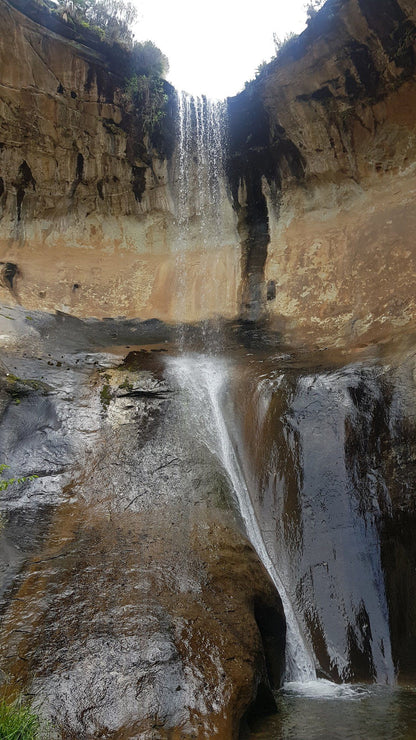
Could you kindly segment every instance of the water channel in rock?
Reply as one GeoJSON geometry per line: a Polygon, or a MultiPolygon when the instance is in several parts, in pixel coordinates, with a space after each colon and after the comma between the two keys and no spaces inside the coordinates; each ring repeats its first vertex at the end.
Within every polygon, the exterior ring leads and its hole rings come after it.
{"type": "MultiPolygon", "coordinates": [[[[402,737],[415,717],[414,692],[395,689],[400,658],[393,656],[392,637],[398,646],[397,627],[390,624],[387,584],[392,578],[385,572],[387,543],[381,540],[395,509],[394,495],[403,451],[402,428],[414,423],[414,390],[410,390],[412,411],[404,412],[410,391],[400,388],[399,375],[369,355],[368,360],[308,367],[308,357],[269,353],[248,353],[244,362],[224,351],[224,340],[213,339],[205,325],[202,342],[204,353],[191,353],[182,336],[180,356],[167,359],[168,372],[182,391],[187,410],[187,423],[220,462],[228,477],[247,535],[282,598],[287,624],[285,687],[278,700],[279,716],[252,737],[279,738],[362,737],[362,714],[375,718],[366,728],[365,737],[402,737]],[[338,729],[328,734],[338,715],[338,729]]],[[[205,250],[215,239],[209,228],[221,233],[220,202],[225,196],[221,151],[225,145],[223,130],[224,110],[201,99],[183,96],[180,101],[180,200],[185,230],[189,229],[195,214],[200,217],[205,250]],[[198,194],[193,206],[188,193],[198,194]]]]}
{"type": "Polygon", "coordinates": [[[226,471],[248,536],[282,598],[287,622],[286,681],[278,699],[278,715],[254,729],[253,738],[386,738],[410,738],[416,727],[416,690],[395,687],[398,660],[393,661],[389,609],[385,583],[395,563],[386,563],[386,530],[394,512],[398,470],[403,450],[402,429],[414,422],[414,389],[408,388],[402,371],[371,358],[338,366],[308,367],[308,359],[289,354],[260,356],[255,351],[244,356],[185,354],[167,360],[168,371],[182,390],[192,433],[207,445],[226,471]]]}
{"type": "Polygon", "coordinates": [[[229,477],[235,497],[237,506],[245,525],[247,535],[276,587],[282,600],[287,624],[286,665],[287,680],[302,681],[311,680],[316,676],[312,658],[302,637],[293,608],[276,566],[267,551],[261,530],[255,514],[250,495],[227,425],[227,393],[230,389],[230,376],[228,362],[224,357],[215,357],[204,355],[183,355],[170,361],[168,367],[180,388],[186,393],[189,411],[187,416],[189,423],[193,425],[193,433],[198,434],[209,448],[217,457],[229,477]]]}

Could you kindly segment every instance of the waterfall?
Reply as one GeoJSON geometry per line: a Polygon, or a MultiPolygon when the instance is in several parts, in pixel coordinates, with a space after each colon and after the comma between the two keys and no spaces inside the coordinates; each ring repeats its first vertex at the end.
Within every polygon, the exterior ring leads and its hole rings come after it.
{"type": "Polygon", "coordinates": [[[176,293],[177,297],[177,322],[182,323],[185,317],[196,313],[204,321],[215,312],[216,305],[221,305],[220,287],[215,283],[215,267],[221,272],[223,265],[217,263],[223,245],[230,242],[230,222],[235,218],[227,192],[224,164],[226,149],[226,102],[208,100],[205,96],[191,96],[183,92],[178,94],[178,145],[176,159],[175,219],[179,229],[179,236],[174,249],[176,253],[177,277],[176,293]],[[211,280],[206,279],[203,264],[209,264],[211,280]],[[200,272],[195,268],[196,262],[200,267],[200,272]]]}
{"type": "Polygon", "coordinates": [[[252,428],[253,451],[247,455],[250,443],[244,442],[230,392],[232,364],[219,354],[219,335],[207,330],[214,282],[202,278],[198,288],[198,303],[207,355],[189,354],[183,320],[189,313],[187,299],[195,302],[195,261],[218,258],[224,239],[223,205],[227,198],[224,173],[225,129],[225,104],[183,94],[178,95],[179,140],[176,161],[176,221],[180,231],[177,248],[178,343],[181,355],[167,360],[168,371],[183,393],[187,406],[186,422],[226,470],[247,535],[281,597],[287,624],[286,681],[305,683],[316,680],[316,668],[319,664],[325,674],[341,681],[372,678],[381,683],[394,683],[388,616],[377,527],[377,511],[367,503],[378,499],[377,476],[370,468],[360,501],[359,485],[354,485],[353,465],[347,461],[347,427],[361,424],[351,396],[360,376],[355,370],[312,376],[299,372],[294,381],[296,389],[285,387],[287,407],[278,416],[279,435],[271,428],[272,450],[253,466],[258,450],[268,449],[261,438],[278,390],[289,382],[284,372],[276,366],[269,377],[258,378],[245,403],[256,405],[257,429],[252,428]],[[356,674],[352,672],[353,655],[358,666],[356,674]]]}
{"type": "Polygon", "coordinates": [[[219,460],[228,475],[248,537],[271,578],[281,598],[287,623],[286,653],[286,679],[292,681],[310,681],[316,677],[313,658],[310,654],[302,636],[292,605],[274,564],[268,553],[252,504],[248,488],[228,431],[224,410],[227,404],[227,388],[230,382],[230,365],[225,359],[203,355],[187,355],[167,359],[169,370],[177,384],[188,397],[187,420],[192,426],[192,430],[219,460]]]}
{"type": "MultiPolygon", "coordinates": [[[[204,344],[211,355],[185,354],[186,346],[183,325],[179,327],[178,341],[181,357],[166,360],[174,380],[188,397],[187,420],[193,425],[193,431],[218,459],[228,475],[238,508],[245,525],[247,535],[276,587],[282,600],[287,626],[286,677],[293,681],[308,681],[315,678],[314,662],[302,637],[296,617],[277,570],[268,554],[252,504],[249,491],[227,427],[228,420],[224,414],[229,379],[230,365],[223,359],[212,354],[220,345],[218,333],[208,332],[206,321],[203,334],[204,344]]],[[[180,240],[177,247],[178,281],[177,285],[179,322],[186,311],[185,300],[190,291],[190,282],[193,278],[185,255],[190,243],[197,244],[204,253],[215,253],[224,243],[223,203],[228,199],[224,176],[226,104],[203,97],[193,97],[181,92],[178,97],[179,127],[179,141],[177,157],[177,174],[176,219],[180,229],[180,240]]],[[[207,315],[207,287],[205,283],[201,289],[200,304],[203,315],[207,315]]]]}
{"type": "Polygon", "coordinates": [[[191,96],[183,92],[178,94],[179,136],[178,158],[179,162],[177,206],[177,220],[185,228],[189,227],[192,220],[198,220],[197,229],[201,242],[207,246],[222,244],[221,206],[225,190],[224,177],[224,161],[226,149],[226,102],[209,100],[204,96],[191,96]]]}

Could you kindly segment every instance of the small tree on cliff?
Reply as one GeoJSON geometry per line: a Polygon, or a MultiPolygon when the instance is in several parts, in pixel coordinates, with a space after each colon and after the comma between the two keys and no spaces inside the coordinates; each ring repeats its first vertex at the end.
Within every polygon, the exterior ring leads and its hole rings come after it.
{"type": "Polygon", "coordinates": [[[133,3],[125,0],[58,0],[60,6],[63,12],[71,16],[78,21],[100,30],[108,40],[125,43],[130,46],[133,41],[133,36],[131,27],[137,19],[138,13],[137,9],[133,3]]]}
{"type": "Polygon", "coordinates": [[[137,9],[132,2],[125,2],[121,0],[94,0],[91,5],[87,15],[88,20],[94,25],[102,29],[108,38],[115,41],[123,41],[129,44],[132,43],[133,37],[131,27],[136,20],[138,14],[137,9]]]}
{"type": "Polygon", "coordinates": [[[275,49],[275,55],[277,56],[282,50],[288,46],[293,39],[297,38],[297,35],[293,32],[289,32],[282,38],[279,37],[277,33],[273,32],[273,41],[275,49]]]}
{"type": "Polygon", "coordinates": [[[132,51],[132,62],[134,73],[138,75],[144,74],[148,76],[150,75],[160,77],[164,77],[169,70],[169,62],[167,57],[151,40],[140,42],[135,42],[132,51]]]}
{"type": "Polygon", "coordinates": [[[307,21],[308,23],[313,19],[324,4],[326,0],[309,0],[309,2],[304,6],[307,14],[307,21]]]}

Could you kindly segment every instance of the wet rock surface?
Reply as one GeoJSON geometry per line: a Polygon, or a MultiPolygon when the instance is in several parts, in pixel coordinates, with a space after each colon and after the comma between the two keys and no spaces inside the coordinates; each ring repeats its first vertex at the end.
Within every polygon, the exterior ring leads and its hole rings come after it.
{"type": "MultiPolygon", "coordinates": [[[[9,324],[9,349],[2,354],[0,441],[3,459],[10,466],[2,477],[40,476],[2,491],[0,668],[5,692],[22,689],[34,697],[41,713],[52,720],[57,738],[229,738],[247,734],[258,716],[272,711],[285,667],[285,620],[280,599],[246,536],[233,485],[214,428],[206,421],[215,407],[204,409],[202,390],[197,403],[185,384],[204,356],[195,352],[184,366],[163,325],[74,321],[67,317],[25,313],[22,309],[2,308],[9,324]],[[174,367],[186,367],[180,383],[174,367]],[[141,335],[144,343],[124,344],[141,335]]],[[[338,681],[414,682],[416,678],[413,575],[416,559],[411,535],[414,516],[415,363],[413,335],[398,337],[395,343],[352,352],[328,350],[312,354],[277,345],[271,334],[237,327],[226,337],[223,352],[209,359],[209,366],[228,373],[228,390],[222,398],[222,409],[267,550],[290,598],[303,633],[315,656],[318,675],[338,681]]],[[[195,329],[187,335],[200,349],[195,329]]]]}
{"type": "Polygon", "coordinates": [[[411,537],[414,522],[415,452],[415,366],[413,337],[399,340],[394,347],[376,347],[360,356],[315,355],[315,362],[309,364],[306,356],[288,353],[276,363],[266,359],[260,366],[255,358],[245,370],[245,397],[253,399],[242,418],[241,444],[246,451],[246,475],[251,478],[254,504],[271,557],[276,560],[309,643],[313,646],[319,675],[337,681],[375,681],[380,684],[414,683],[416,675],[414,612],[415,600],[410,574],[416,563],[411,537]]]}
{"type": "MultiPolygon", "coordinates": [[[[217,461],[187,425],[180,393],[165,373],[163,345],[86,351],[88,328],[80,321],[74,333],[71,321],[64,329],[59,319],[38,315],[30,324],[30,340],[36,348],[36,358],[26,348],[3,354],[1,448],[11,475],[38,475],[38,479],[10,487],[2,494],[1,505],[5,525],[1,536],[3,581],[1,639],[1,670],[8,692],[19,686],[33,695],[43,715],[51,719],[58,737],[68,738],[237,737],[243,716],[251,704],[255,714],[274,705],[271,690],[280,683],[284,665],[284,619],[280,600],[243,531],[226,476],[217,461]]],[[[107,338],[106,324],[98,326],[95,343],[101,346],[107,338]]],[[[20,312],[10,309],[11,320],[23,321],[20,312]]]]}

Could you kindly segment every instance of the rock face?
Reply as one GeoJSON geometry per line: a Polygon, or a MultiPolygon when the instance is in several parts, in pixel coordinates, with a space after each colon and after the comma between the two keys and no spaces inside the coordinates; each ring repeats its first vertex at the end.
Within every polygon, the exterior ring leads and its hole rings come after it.
{"type": "Polygon", "coordinates": [[[270,318],[273,328],[302,342],[364,343],[413,324],[415,311],[411,277],[415,270],[414,233],[415,89],[415,9],[404,0],[330,0],[300,37],[292,41],[244,92],[229,101],[230,151],[228,171],[230,200],[223,189],[220,218],[224,227],[219,246],[203,236],[216,229],[205,223],[196,203],[185,228],[178,189],[181,176],[177,100],[170,89],[166,122],[170,132],[155,146],[134,130],[134,116],[124,97],[123,65],[87,37],[82,45],[74,40],[63,22],[51,30],[30,3],[2,2],[0,52],[2,76],[0,146],[0,256],[3,277],[2,300],[48,310],[60,309],[79,316],[117,316],[193,321],[215,315],[252,320],[270,318]],[[5,278],[5,265],[13,265],[13,280],[5,278]],[[20,11],[32,8],[31,19],[20,11]]]}
{"type": "Polygon", "coordinates": [[[197,320],[210,314],[236,315],[239,274],[239,247],[230,200],[224,202],[227,224],[225,242],[211,250],[205,248],[198,231],[194,237],[184,241],[177,187],[179,162],[171,142],[177,126],[177,102],[173,89],[166,85],[168,102],[163,134],[155,146],[137,128],[134,112],[125,97],[126,73],[122,75],[124,61],[103,44],[92,48],[88,35],[82,44],[61,34],[68,30],[63,23],[53,31],[44,25],[51,22],[28,4],[1,2],[0,64],[2,77],[0,143],[0,262],[17,264],[18,271],[13,286],[3,279],[1,298],[7,302],[20,302],[29,308],[58,309],[80,316],[123,316],[169,320],[197,320]],[[192,265],[192,272],[184,277],[184,262],[192,265]],[[200,303],[201,286],[205,286],[204,300],[200,303]],[[177,258],[183,252],[189,253],[184,261],[177,258]],[[27,9],[36,21],[21,12],[27,9]],[[186,300],[177,297],[185,291],[186,300]]]}
{"type": "MultiPolygon", "coordinates": [[[[295,355],[266,356],[263,324],[302,344],[364,344],[414,327],[415,76],[416,11],[408,0],[330,0],[299,39],[293,41],[243,93],[228,102],[230,143],[225,178],[205,190],[207,203],[215,190],[218,208],[208,223],[199,189],[206,166],[183,124],[183,103],[169,87],[164,133],[156,142],[137,127],[138,114],[125,97],[125,54],[115,57],[87,34],[80,40],[62,20],[52,25],[33,2],[5,0],[0,4],[0,301],[16,305],[0,313],[2,352],[0,384],[0,447],[13,475],[38,475],[20,488],[10,486],[3,497],[1,668],[11,687],[29,686],[63,738],[235,738],[250,715],[273,708],[272,691],[283,679],[286,625],[280,598],[247,538],[222,459],[204,437],[205,410],[191,425],[185,390],[174,383],[163,358],[172,334],[163,322],[192,322],[215,316],[244,320],[235,359],[248,373],[233,387],[241,416],[227,432],[253,498],[252,506],[275,565],[288,573],[301,625],[323,673],[337,680],[390,680],[394,671],[414,679],[414,548],[410,535],[415,519],[414,490],[414,367],[413,338],[387,356],[345,354],[334,363],[314,354],[309,368],[295,355]],[[353,558],[342,569],[340,557],[357,545],[346,537],[360,530],[364,551],[372,535],[372,580],[345,578],[353,558]],[[350,588],[353,613],[338,630],[334,593],[340,604],[350,588]],[[340,548],[341,532],[330,524],[340,516],[348,546],[340,548]],[[326,600],[327,572],[337,587],[326,600]],[[376,613],[377,651],[369,637],[376,613]],[[60,310],[56,318],[31,309],[60,310]],[[344,517],[353,500],[353,520],[344,517]],[[132,345],[141,346],[120,363],[132,345]]],[[[187,101],[194,138],[203,141],[204,122],[199,103],[187,101]]]]}
{"type": "MultiPolygon", "coordinates": [[[[43,714],[51,720],[62,738],[127,738],[237,738],[247,711],[255,714],[274,707],[271,689],[279,686],[284,668],[285,622],[280,598],[246,537],[232,499],[229,484],[218,462],[188,424],[184,399],[167,374],[164,357],[158,348],[134,352],[117,368],[116,356],[99,351],[106,338],[95,326],[96,349],[85,351],[84,322],[48,322],[39,315],[32,316],[32,342],[37,341],[35,358],[27,347],[25,356],[2,354],[2,362],[15,373],[1,376],[1,449],[10,466],[10,475],[35,474],[40,477],[21,486],[11,486],[2,495],[1,507],[5,529],[0,540],[3,577],[1,643],[1,671],[11,689],[30,686],[43,714]],[[47,352],[38,332],[48,335],[47,352]]],[[[13,310],[10,317],[19,320],[20,312],[13,310]]]]}
{"type": "Polygon", "coordinates": [[[243,277],[243,317],[254,320],[267,313],[276,327],[289,334],[294,330],[300,341],[327,337],[340,343],[374,339],[398,328],[414,324],[413,278],[415,270],[414,230],[415,92],[415,10],[411,3],[393,0],[375,3],[370,0],[329,0],[300,38],[291,41],[245,92],[230,101],[232,146],[231,171],[247,275],[243,277]],[[268,281],[275,281],[276,299],[265,300],[268,281]]]}
{"type": "Polygon", "coordinates": [[[306,353],[298,366],[289,355],[246,367],[246,388],[238,387],[237,393],[247,399],[244,420],[246,476],[250,483],[255,509],[271,557],[277,563],[287,592],[323,675],[335,681],[374,681],[380,684],[415,681],[415,602],[410,573],[416,552],[409,533],[413,530],[415,511],[415,362],[413,340],[375,350],[369,363],[369,353],[358,356],[355,350],[345,363],[341,354],[319,352],[308,366],[306,353]]]}

